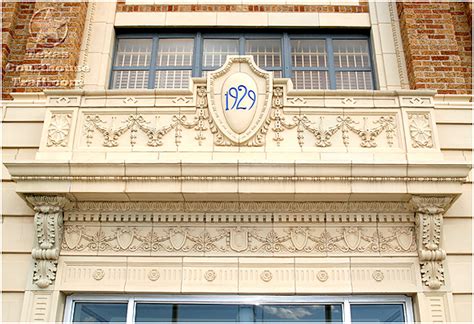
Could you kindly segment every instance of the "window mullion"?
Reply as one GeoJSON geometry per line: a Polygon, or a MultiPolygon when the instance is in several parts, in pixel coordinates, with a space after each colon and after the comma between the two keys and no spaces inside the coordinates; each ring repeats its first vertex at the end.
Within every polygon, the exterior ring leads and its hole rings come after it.
{"type": "Polygon", "coordinates": [[[202,35],[199,31],[195,36],[194,45],[194,52],[193,59],[192,76],[195,77],[201,77],[202,75],[202,35]]]}
{"type": "Polygon", "coordinates": [[[134,319],[135,299],[133,298],[129,298],[127,308],[127,316],[126,323],[128,324],[132,324],[135,322],[134,319]]]}
{"type": "Polygon", "coordinates": [[[350,305],[348,297],[344,298],[343,306],[344,320],[344,324],[350,324],[352,323],[351,316],[350,305]]]}
{"type": "Polygon", "coordinates": [[[150,66],[149,73],[148,88],[151,89],[155,88],[156,70],[157,59],[158,51],[158,47],[159,37],[154,35],[153,40],[151,55],[150,66]]]}
{"type": "Polygon", "coordinates": [[[240,35],[239,40],[239,55],[245,55],[245,39],[243,35],[240,35]]]}
{"type": "Polygon", "coordinates": [[[334,59],[334,55],[333,44],[332,39],[328,37],[327,39],[326,37],[326,49],[328,61],[329,76],[330,82],[330,89],[336,89],[336,77],[334,59]]]}
{"type": "Polygon", "coordinates": [[[283,35],[282,44],[282,51],[283,67],[282,65],[283,70],[282,77],[287,78],[291,78],[291,45],[288,33],[284,33],[283,35]]]}

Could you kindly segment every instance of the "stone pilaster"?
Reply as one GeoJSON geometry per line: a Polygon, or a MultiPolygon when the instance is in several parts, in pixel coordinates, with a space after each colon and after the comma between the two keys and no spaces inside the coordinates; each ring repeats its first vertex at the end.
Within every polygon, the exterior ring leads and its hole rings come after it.
{"type": "Polygon", "coordinates": [[[442,262],[446,257],[446,252],[440,248],[442,229],[443,214],[451,202],[452,197],[428,197],[414,196],[411,201],[416,213],[416,225],[418,253],[420,262],[421,274],[422,282],[431,289],[439,289],[445,282],[444,270],[442,262]]]}
{"type": "Polygon", "coordinates": [[[56,275],[58,257],[60,252],[63,232],[63,213],[64,207],[70,202],[67,198],[59,196],[28,196],[27,199],[34,207],[35,214],[34,219],[36,238],[35,246],[32,251],[32,256],[35,261],[33,275],[33,282],[40,288],[46,288],[54,282],[56,275]]]}

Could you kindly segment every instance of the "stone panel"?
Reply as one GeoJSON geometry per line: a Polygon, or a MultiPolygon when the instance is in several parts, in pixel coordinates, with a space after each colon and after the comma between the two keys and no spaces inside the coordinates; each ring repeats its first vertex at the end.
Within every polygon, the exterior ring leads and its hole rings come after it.
{"type": "Polygon", "coordinates": [[[33,217],[17,217],[3,216],[2,233],[2,248],[3,252],[19,252],[30,253],[33,247],[33,242],[35,234],[34,232],[33,217]]]}

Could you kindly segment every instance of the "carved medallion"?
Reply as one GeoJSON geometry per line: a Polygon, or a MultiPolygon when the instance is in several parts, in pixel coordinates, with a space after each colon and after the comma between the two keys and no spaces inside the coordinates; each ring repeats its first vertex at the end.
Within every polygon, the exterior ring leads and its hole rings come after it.
{"type": "Polygon", "coordinates": [[[208,73],[209,109],[210,115],[220,135],[228,139],[222,143],[229,143],[232,145],[252,142],[252,138],[256,136],[269,116],[271,108],[272,84],[271,73],[261,70],[255,63],[252,56],[228,56],[225,64],[218,70],[208,73]]]}
{"type": "Polygon", "coordinates": [[[156,269],[151,269],[148,274],[148,279],[151,281],[155,281],[159,279],[160,277],[160,272],[156,269]]]}

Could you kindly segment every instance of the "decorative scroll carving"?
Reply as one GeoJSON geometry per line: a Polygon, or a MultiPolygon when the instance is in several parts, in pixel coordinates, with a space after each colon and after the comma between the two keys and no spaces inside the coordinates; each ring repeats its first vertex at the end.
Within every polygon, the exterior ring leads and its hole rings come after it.
{"type": "Polygon", "coordinates": [[[32,251],[32,256],[35,261],[33,276],[33,281],[39,288],[46,288],[54,282],[56,275],[57,265],[57,261],[60,252],[63,233],[63,209],[69,202],[66,198],[55,196],[28,196],[27,199],[34,207],[35,212],[34,221],[36,232],[36,241],[34,249],[32,251]]]}
{"type": "Polygon", "coordinates": [[[412,148],[433,148],[433,141],[432,132],[431,128],[430,123],[429,113],[408,113],[409,127],[410,136],[412,140],[412,148]]]}
{"type": "Polygon", "coordinates": [[[50,147],[54,146],[55,147],[63,147],[67,146],[71,125],[72,114],[55,114],[51,117],[51,121],[48,130],[47,146],[50,147]]]}
{"type": "MultiPolygon", "coordinates": [[[[301,226],[279,226],[275,228],[267,225],[255,226],[240,224],[233,226],[217,226],[208,229],[201,225],[186,223],[186,226],[171,223],[150,227],[141,226],[137,223],[110,225],[100,227],[94,226],[86,226],[73,223],[66,225],[63,251],[76,253],[91,252],[106,253],[112,251],[120,253],[151,252],[157,254],[179,253],[184,255],[197,252],[212,253],[218,252],[233,255],[238,255],[243,253],[259,255],[289,253],[297,255],[317,255],[327,253],[357,254],[370,253],[378,253],[380,249],[379,244],[381,240],[392,247],[390,251],[400,254],[413,253],[416,249],[413,229],[410,233],[413,237],[408,239],[412,244],[407,248],[394,237],[387,242],[387,238],[382,237],[377,231],[376,222],[371,226],[358,226],[354,224],[325,226],[325,224],[301,226]]],[[[393,225],[393,230],[397,231],[398,227],[393,225]]]]}
{"type": "Polygon", "coordinates": [[[420,262],[422,282],[432,289],[439,289],[444,284],[445,280],[444,271],[442,262],[446,257],[445,251],[440,248],[443,214],[451,202],[452,198],[448,197],[425,197],[413,196],[411,202],[416,210],[416,226],[418,246],[418,253],[420,262]]]}

